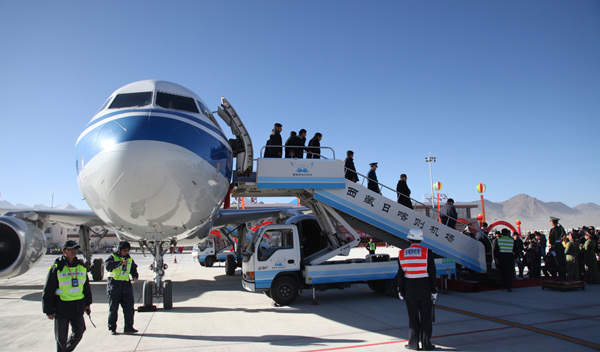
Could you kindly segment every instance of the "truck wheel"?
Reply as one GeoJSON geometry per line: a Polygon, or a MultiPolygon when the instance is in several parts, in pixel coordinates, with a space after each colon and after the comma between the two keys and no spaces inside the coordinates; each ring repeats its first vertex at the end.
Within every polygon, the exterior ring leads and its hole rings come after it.
{"type": "Polygon", "coordinates": [[[270,290],[267,290],[263,291],[264,293],[267,297],[272,298],[271,293],[271,291],[270,290]]]}
{"type": "Polygon", "coordinates": [[[205,262],[201,261],[203,262],[199,262],[200,266],[204,267],[205,266],[205,262]]]}
{"type": "Polygon", "coordinates": [[[373,291],[381,293],[386,291],[387,287],[386,282],[386,280],[372,280],[367,283],[370,289],[374,290],[373,291]]]}
{"type": "Polygon", "coordinates": [[[145,281],[143,285],[143,305],[146,307],[152,307],[153,305],[153,289],[154,283],[151,281],[145,281]]]}
{"type": "Polygon", "coordinates": [[[173,305],[172,285],[172,281],[170,280],[165,280],[163,284],[163,305],[165,310],[167,310],[172,309],[173,305]]]}
{"type": "Polygon", "coordinates": [[[213,256],[207,256],[204,263],[206,267],[212,267],[215,261],[215,257],[213,256]]]}
{"type": "Polygon", "coordinates": [[[235,273],[236,267],[237,269],[236,261],[233,255],[227,255],[226,258],[225,263],[225,267],[226,275],[229,276],[233,276],[235,273]]]}
{"type": "Polygon", "coordinates": [[[296,281],[292,278],[288,276],[284,276],[276,279],[271,286],[270,292],[273,300],[278,304],[283,306],[292,304],[298,296],[298,285],[296,281]]]}
{"type": "Polygon", "coordinates": [[[103,279],[104,271],[103,260],[101,259],[94,259],[93,264],[91,268],[92,279],[95,281],[102,281],[103,279]]]}

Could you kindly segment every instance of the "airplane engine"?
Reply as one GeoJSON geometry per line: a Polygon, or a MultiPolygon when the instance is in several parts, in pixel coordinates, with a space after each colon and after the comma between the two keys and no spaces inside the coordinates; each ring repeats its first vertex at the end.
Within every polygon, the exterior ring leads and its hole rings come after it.
{"type": "Polygon", "coordinates": [[[6,216],[0,216],[0,278],[4,279],[14,277],[23,274],[32,268],[34,264],[38,262],[46,251],[46,241],[43,232],[33,224],[17,218],[6,216]]]}

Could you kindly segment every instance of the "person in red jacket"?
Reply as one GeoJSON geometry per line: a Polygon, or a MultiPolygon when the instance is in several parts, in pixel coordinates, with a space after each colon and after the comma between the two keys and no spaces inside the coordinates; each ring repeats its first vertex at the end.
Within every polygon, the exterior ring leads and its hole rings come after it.
{"type": "Polygon", "coordinates": [[[436,348],[430,341],[432,333],[432,308],[437,298],[437,293],[436,270],[432,251],[421,245],[420,244],[424,237],[423,232],[420,228],[414,227],[409,232],[407,237],[411,245],[407,248],[400,251],[399,256],[399,271],[398,275],[399,281],[399,298],[405,301],[407,309],[409,321],[409,336],[407,349],[415,350],[419,349],[419,338],[421,337],[422,350],[432,350],[436,348]]]}

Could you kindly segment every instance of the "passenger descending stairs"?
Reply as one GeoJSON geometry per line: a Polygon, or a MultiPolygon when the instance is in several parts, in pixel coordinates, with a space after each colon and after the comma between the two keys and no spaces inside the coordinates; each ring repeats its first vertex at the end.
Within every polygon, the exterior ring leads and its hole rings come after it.
{"type": "Polygon", "coordinates": [[[403,248],[407,247],[407,234],[412,227],[422,228],[425,238],[422,244],[440,256],[455,259],[456,263],[477,272],[486,272],[484,246],[478,241],[446,226],[422,213],[412,210],[361,185],[350,181],[344,178],[344,165],[342,160],[328,159],[258,159],[256,176],[255,180],[234,181],[233,196],[296,196],[306,201],[320,202],[334,208],[350,226],[397,247],[403,248]]]}

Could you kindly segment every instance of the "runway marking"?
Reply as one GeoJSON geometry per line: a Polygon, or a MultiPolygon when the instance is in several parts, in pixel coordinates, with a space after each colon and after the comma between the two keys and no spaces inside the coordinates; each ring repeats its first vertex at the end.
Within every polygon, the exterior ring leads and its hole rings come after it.
{"type": "MultiPolygon", "coordinates": [[[[599,350],[600,350],[600,345],[565,335],[533,327],[533,325],[539,325],[557,323],[584,319],[599,318],[600,315],[565,319],[544,322],[540,322],[527,325],[517,323],[502,319],[487,316],[479,314],[448,307],[436,305],[435,307],[441,309],[482,319],[488,320],[499,323],[504,324],[509,326],[480,330],[468,331],[457,333],[442,335],[432,336],[432,339],[437,338],[448,337],[487,332],[510,329],[515,328],[519,328],[547,335],[581,345],[599,350]]],[[[341,350],[357,348],[371,347],[392,344],[407,342],[409,340],[397,340],[385,342],[336,347],[323,349],[307,350],[302,352],[319,352],[341,350]]],[[[439,349],[444,347],[438,346],[439,349]]]]}
{"type": "Polygon", "coordinates": [[[437,308],[457,313],[471,316],[500,323],[514,327],[523,329],[543,334],[561,339],[588,347],[600,350],[600,345],[566,335],[537,328],[531,325],[537,325],[584,319],[600,317],[600,315],[585,317],[560,320],[530,324],[530,325],[521,324],[502,319],[492,317],[448,307],[435,305],[437,308]]]}

